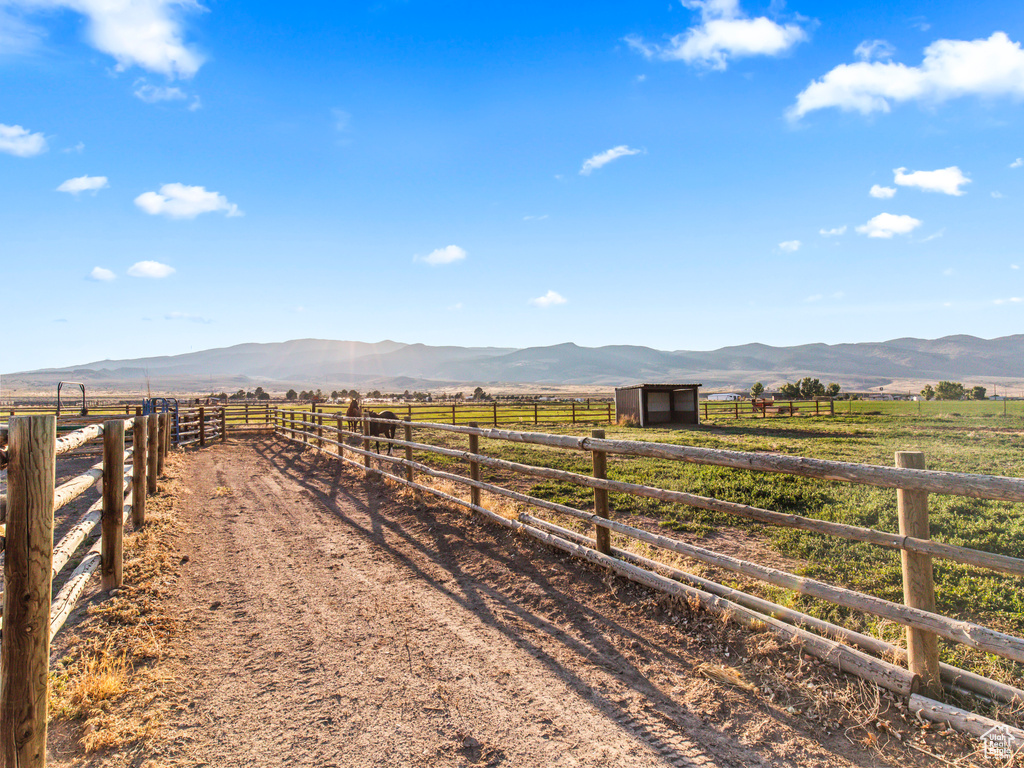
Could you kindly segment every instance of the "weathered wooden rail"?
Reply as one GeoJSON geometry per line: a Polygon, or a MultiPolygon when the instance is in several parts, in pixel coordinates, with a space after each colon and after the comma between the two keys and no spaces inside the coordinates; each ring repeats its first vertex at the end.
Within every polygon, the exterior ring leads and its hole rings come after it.
{"type": "Polygon", "coordinates": [[[468,508],[489,519],[658,590],[699,602],[709,611],[745,625],[769,629],[824,660],[906,697],[922,715],[967,728],[966,723],[1004,727],[1024,748],[1024,732],[935,701],[946,690],[1016,705],[1024,705],[1024,689],[938,662],[938,636],[1024,664],[1024,639],[936,612],[931,558],[939,557],[1016,576],[1024,576],[1024,559],[931,541],[928,532],[928,493],[938,493],[1015,502],[1024,501],[1024,479],[926,470],[921,453],[899,452],[895,468],[807,458],[606,439],[602,431],[581,437],[363,417],[360,431],[349,431],[341,413],[325,419],[326,414],[277,409],[273,428],[284,438],[339,457],[344,462],[468,508]],[[631,526],[612,518],[607,499],[608,492],[632,494],[730,514],[771,525],[807,530],[899,550],[903,559],[904,604],[894,602],[708,550],[674,538],[631,526]],[[609,454],[656,458],[892,488],[898,496],[900,533],[829,522],[676,491],[608,479],[605,457],[609,454]],[[611,533],[703,563],[902,624],[908,632],[906,649],[694,575],[633,552],[611,546],[611,533]],[[595,513],[553,502],[479,480],[481,465],[590,487],[595,492],[595,513]],[[508,461],[480,453],[480,438],[592,453],[594,474],[590,475],[508,461]],[[589,537],[523,511],[513,521],[482,506],[481,491],[592,524],[595,536],[589,537]],[[381,455],[370,450],[369,422],[394,425],[402,437],[372,439],[404,449],[404,456],[381,455]],[[462,434],[469,439],[468,451],[413,441],[412,429],[462,434]],[[413,451],[459,459],[468,465],[469,477],[414,461],[413,451]],[[417,475],[449,481],[470,488],[469,501],[417,480],[417,475]],[[388,465],[401,472],[385,472],[379,467],[388,465]]]}
{"type": "Polygon", "coordinates": [[[0,498],[0,515],[5,523],[2,635],[0,642],[0,754],[2,765],[32,767],[45,766],[49,646],[81,597],[91,576],[99,569],[104,590],[116,589],[123,584],[122,558],[124,525],[130,520],[136,531],[146,524],[146,498],[157,491],[157,477],[163,474],[164,459],[171,446],[172,420],[170,413],[142,415],[140,407],[133,418],[117,418],[94,424],[58,438],[56,417],[48,415],[19,416],[0,426],[0,442],[8,443],[7,495],[0,498]],[[96,440],[102,440],[103,461],[57,487],[55,482],[57,458],[96,440]],[[99,484],[99,496],[54,547],[54,514],[99,484]],[[95,533],[101,531],[55,596],[51,590],[56,578],[95,533]]]}

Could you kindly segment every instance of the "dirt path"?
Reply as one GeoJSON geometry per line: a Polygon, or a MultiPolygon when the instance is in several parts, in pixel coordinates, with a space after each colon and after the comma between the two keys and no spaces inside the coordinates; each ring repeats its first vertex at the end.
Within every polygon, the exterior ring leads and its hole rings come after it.
{"type": "Polygon", "coordinates": [[[173,661],[182,691],[166,727],[172,737],[154,757],[159,764],[229,766],[646,766],[736,766],[877,765],[879,758],[853,748],[840,734],[827,734],[757,696],[694,674],[695,665],[729,653],[697,619],[650,618],[657,613],[649,594],[456,511],[396,499],[396,492],[365,481],[361,475],[269,438],[214,447],[192,456],[182,479],[189,492],[179,510],[189,536],[176,542],[183,558],[174,607],[193,627],[178,658],[173,661]]]}

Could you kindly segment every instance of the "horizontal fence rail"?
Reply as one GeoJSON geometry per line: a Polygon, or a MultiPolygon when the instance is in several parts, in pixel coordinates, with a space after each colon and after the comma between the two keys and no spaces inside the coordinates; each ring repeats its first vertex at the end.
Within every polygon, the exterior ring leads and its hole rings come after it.
{"type": "Polygon", "coordinates": [[[729,556],[602,516],[599,493],[626,493],[725,513],[777,526],[801,529],[877,545],[922,558],[930,574],[932,556],[1024,577],[1024,559],[932,541],[926,537],[852,526],[607,478],[603,462],[594,461],[594,476],[495,458],[479,451],[479,438],[606,455],[650,457],[760,472],[771,472],[896,489],[902,508],[905,494],[937,493],[1014,502],[1024,501],[1024,479],[862,464],[635,441],[608,440],[598,431],[592,438],[364,416],[354,422],[343,415],[276,408],[272,420],[275,431],[288,440],[338,456],[344,462],[474,510],[492,520],[663,591],[694,597],[710,610],[748,624],[755,621],[802,645],[811,653],[908,697],[924,690],[936,697],[943,688],[1009,703],[1024,704],[1024,690],[945,664],[932,660],[916,658],[913,644],[908,650],[693,575],[635,553],[601,544],[604,530],[686,558],[857,611],[883,617],[926,636],[940,637],[1024,664],[1024,639],[969,621],[944,616],[909,598],[902,604],[729,556]],[[480,480],[480,466],[571,483],[595,490],[595,512],[588,512],[480,480]],[[588,537],[523,511],[513,521],[481,506],[480,491],[594,525],[595,537],[588,537]],[[412,430],[466,435],[471,450],[461,450],[412,440],[412,430]],[[413,460],[413,452],[460,460],[469,467],[469,477],[413,460]],[[417,474],[469,487],[470,502],[416,480],[417,474]],[[379,441],[388,454],[370,449],[379,441]],[[390,455],[394,448],[404,449],[404,456],[390,455]]]}

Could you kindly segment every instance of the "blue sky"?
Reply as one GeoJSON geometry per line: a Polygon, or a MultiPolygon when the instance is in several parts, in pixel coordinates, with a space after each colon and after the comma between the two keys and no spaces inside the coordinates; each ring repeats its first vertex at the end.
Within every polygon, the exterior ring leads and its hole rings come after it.
{"type": "Polygon", "coordinates": [[[641,344],[663,349],[709,349],[754,341],[781,345],[971,334],[990,338],[1024,331],[1024,4],[1005,2],[756,2],[752,0],[486,4],[463,2],[276,3],[173,0],[0,0],[0,272],[9,326],[0,350],[3,371],[305,337],[486,346],[641,344]]]}

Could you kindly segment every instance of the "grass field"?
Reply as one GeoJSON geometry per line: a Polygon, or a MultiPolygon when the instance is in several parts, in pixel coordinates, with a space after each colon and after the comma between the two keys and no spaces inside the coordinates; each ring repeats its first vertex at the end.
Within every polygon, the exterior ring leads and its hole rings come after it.
{"type": "MultiPolygon", "coordinates": [[[[832,418],[729,419],[685,429],[642,429],[616,426],[604,427],[609,438],[643,440],[746,451],[770,451],[785,454],[893,466],[896,450],[923,450],[929,469],[1024,477],[1024,415],[1001,416],[1002,403],[921,403],[923,415],[917,415],[917,402],[853,402],[854,415],[839,412],[832,418]],[[857,414],[861,408],[886,414],[857,414]]],[[[898,533],[895,490],[651,459],[609,456],[609,477],[754,505],[759,507],[898,533]]],[[[720,537],[754,538],[791,563],[787,567],[801,574],[902,603],[900,554],[878,547],[795,530],[772,527],[718,513],[621,494],[611,494],[611,507],[621,520],[637,514],[655,518],[666,529],[678,531],[686,538],[708,539],[711,550],[720,537]]],[[[939,613],[968,619],[1024,637],[1024,579],[936,559],[935,572],[939,613]]],[[[935,495],[929,497],[932,538],[968,547],[1024,558],[1024,505],[935,495]]],[[[743,587],[781,603],[902,644],[901,627],[767,585],[749,584],[743,587]]],[[[482,452],[526,463],[591,472],[589,454],[484,439],[482,452]]],[[[942,642],[944,659],[1022,686],[1024,668],[953,644],[942,642]]],[[[592,508],[593,491],[562,482],[530,482],[530,494],[583,509],[592,508]]],[[[435,434],[427,443],[438,440],[464,448],[464,437],[435,434]]],[[[558,425],[558,433],[586,435],[591,427],[558,425]]],[[[434,456],[430,461],[454,468],[453,462],[434,456]]],[[[728,573],[719,574],[728,583],[739,586],[728,573]]]]}

